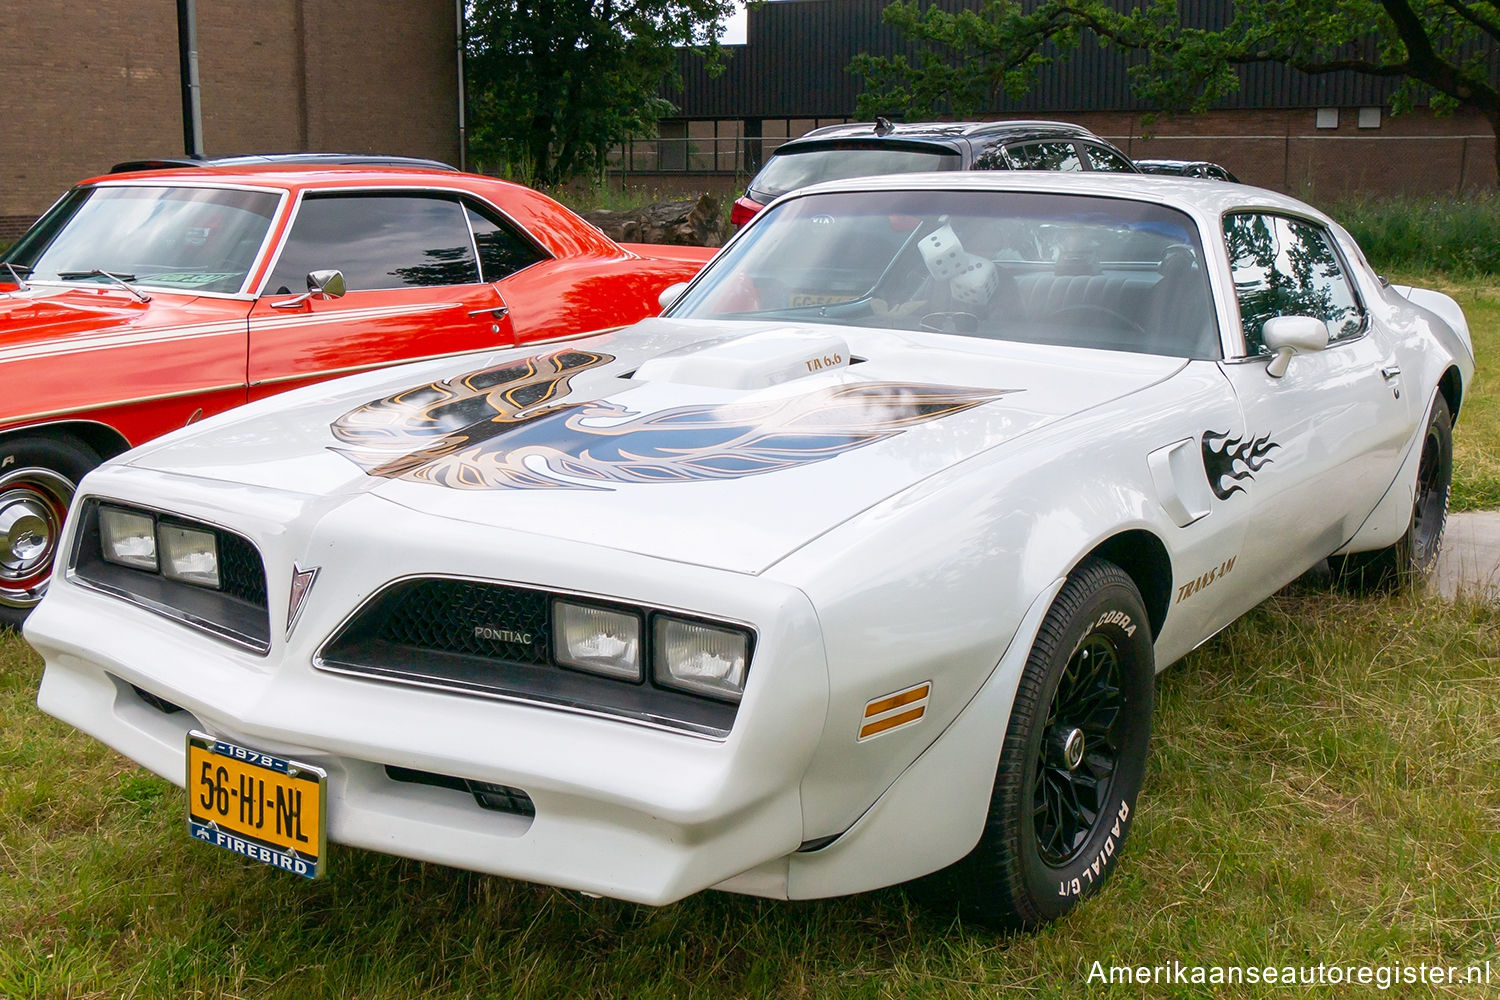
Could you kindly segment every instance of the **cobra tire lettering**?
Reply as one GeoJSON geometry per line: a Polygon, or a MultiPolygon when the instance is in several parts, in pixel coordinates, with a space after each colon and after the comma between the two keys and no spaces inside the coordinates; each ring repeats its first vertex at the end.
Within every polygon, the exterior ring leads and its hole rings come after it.
{"type": "Polygon", "coordinates": [[[7,455],[2,459],[0,459],[0,470],[15,463],[15,455],[7,455]]]}
{"type": "Polygon", "coordinates": [[[1118,845],[1123,837],[1124,825],[1130,814],[1130,804],[1126,801],[1122,800],[1107,838],[1094,858],[1077,877],[1059,882],[1059,896],[1065,898],[1078,895],[1091,888],[1102,879],[1110,862],[1116,853],[1118,845]]]}
{"type": "Polygon", "coordinates": [[[1105,625],[1115,625],[1120,627],[1128,637],[1133,637],[1137,627],[1127,613],[1116,610],[1110,610],[1101,615],[1095,622],[1089,631],[1093,631],[1105,625]]]}

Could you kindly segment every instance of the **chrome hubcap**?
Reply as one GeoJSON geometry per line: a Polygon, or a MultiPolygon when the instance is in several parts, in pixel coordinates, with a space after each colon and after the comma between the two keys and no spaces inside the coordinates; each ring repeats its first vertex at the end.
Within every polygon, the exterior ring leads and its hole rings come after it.
{"type": "Polygon", "coordinates": [[[50,470],[30,468],[16,470],[0,479],[0,605],[23,608],[36,604],[44,593],[56,553],[56,548],[63,521],[75,486],[64,477],[50,470]]]}

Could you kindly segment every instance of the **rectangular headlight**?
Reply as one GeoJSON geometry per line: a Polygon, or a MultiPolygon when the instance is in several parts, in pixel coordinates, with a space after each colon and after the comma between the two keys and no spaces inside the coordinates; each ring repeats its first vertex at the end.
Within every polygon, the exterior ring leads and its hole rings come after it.
{"type": "Polygon", "coordinates": [[[664,685],[735,702],[739,701],[743,692],[748,663],[749,635],[742,630],[719,627],[658,615],[654,621],[654,674],[657,681],[664,685]]]}
{"type": "Polygon", "coordinates": [[[158,567],[154,518],[149,515],[108,506],[101,506],[98,513],[102,555],[107,562],[156,573],[158,567]]]}
{"type": "Polygon", "coordinates": [[[161,567],[163,575],[171,579],[209,588],[218,589],[220,582],[216,537],[213,532],[163,523],[158,530],[161,553],[161,567]]]}
{"type": "Polygon", "coordinates": [[[554,603],[554,658],[560,665],[619,679],[638,682],[644,678],[640,655],[641,639],[641,618],[633,613],[557,599],[554,603]]]}

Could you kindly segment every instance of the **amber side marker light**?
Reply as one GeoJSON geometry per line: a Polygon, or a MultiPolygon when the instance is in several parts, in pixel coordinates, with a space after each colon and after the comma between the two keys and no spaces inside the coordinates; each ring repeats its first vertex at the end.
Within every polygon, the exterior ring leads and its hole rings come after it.
{"type": "Polygon", "coordinates": [[[863,741],[904,726],[918,722],[924,716],[931,690],[931,682],[924,682],[910,688],[880,697],[866,704],[863,715],[863,723],[859,731],[858,741],[863,741]]]}

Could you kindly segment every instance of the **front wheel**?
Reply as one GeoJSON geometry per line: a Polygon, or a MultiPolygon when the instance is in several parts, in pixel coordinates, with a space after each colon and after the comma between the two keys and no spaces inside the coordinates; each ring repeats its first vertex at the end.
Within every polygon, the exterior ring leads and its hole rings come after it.
{"type": "Polygon", "coordinates": [[[1059,918],[1100,887],[1117,862],[1130,825],[1145,767],[1154,694],[1154,663],[1151,630],[1140,594],[1129,576],[1113,563],[1091,558],[1074,570],[1046,615],[1019,682],[999,763],[986,824],[978,844],[969,855],[936,877],[940,891],[973,920],[1008,928],[1033,927],[1059,918]]]}
{"type": "Polygon", "coordinates": [[[1410,522],[1404,534],[1391,545],[1382,549],[1330,557],[1329,564],[1334,577],[1353,590],[1362,591],[1408,587],[1430,579],[1436,567],[1445,525],[1452,478],[1452,428],[1451,413],[1444,397],[1439,393],[1435,398],[1421,447],[1410,522]]]}
{"type": "Polygon", "coordinates": [[[101,461],[93,450],[78,442],[40,436],[27,436],[0,443],[0,628],[18,628],[32,609],[44,595],[57,554],[63,523],[79,480],[101,461]]]}

